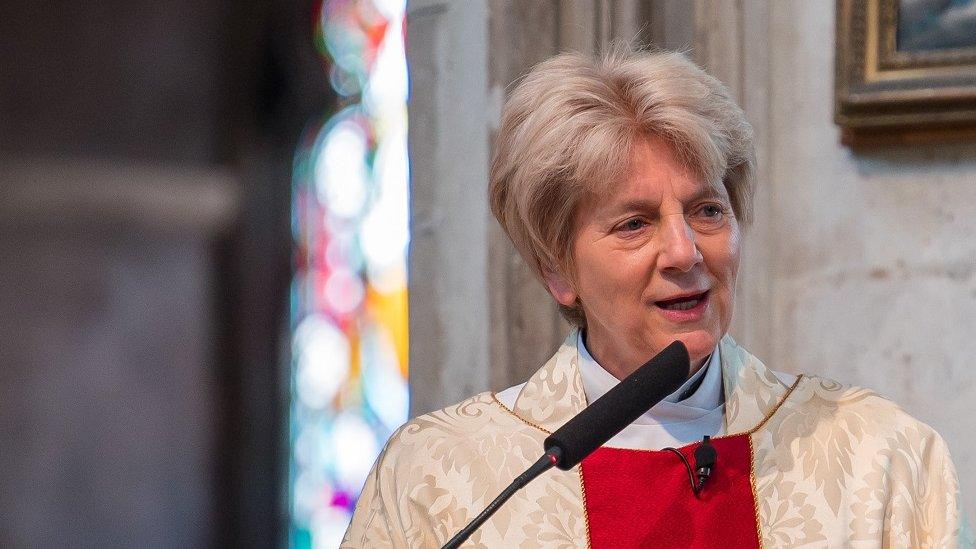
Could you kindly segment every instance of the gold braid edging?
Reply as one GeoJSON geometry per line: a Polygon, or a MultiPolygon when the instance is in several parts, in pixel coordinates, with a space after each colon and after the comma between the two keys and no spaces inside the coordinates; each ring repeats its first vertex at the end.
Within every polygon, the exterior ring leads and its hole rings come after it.
{"type": "Polygon", "coordinates": [[[746,436],[749,445],[750,457],[750,485],[754,503],[754,513],[756,525],[756,531],[757,539],[760,549],[764,549],[764,542],[761,527],[760,510],[758,501],[757,484],[757,480],[755,474],[755,458],[753,442],[751,436],[746,436]]]}
{"type": "Polygon", "coordinates": [[[493,401],[504,410],[517,419],[523,423],[539,430],[547,434],[552,434],[552,432],[548,430],[537,424],[531,422],[521,417],[499,400],[493,391],[491,394],[493,401]]]}
{"type": "Polygon", "coordinates": [[[804,377],[803,374],[799,374],[794,382],[790,387],[786,393],[767,415],[754,427],[745,433],[750,435],[753,434],[763,427],[780,408],[798,386],[801,381],[804,377]]]}
{"type": "Polygon", "coordinates": [[[591,542],[590,523],[586,503],[586,496],[585,485],[583,477],[583,467],[581,462],[577,467],[578,467],[580,483],[580,488],[582,497],[583,509],[582,507],[585,528],[586,544],[587,549],[591,547],[591,542]]]}

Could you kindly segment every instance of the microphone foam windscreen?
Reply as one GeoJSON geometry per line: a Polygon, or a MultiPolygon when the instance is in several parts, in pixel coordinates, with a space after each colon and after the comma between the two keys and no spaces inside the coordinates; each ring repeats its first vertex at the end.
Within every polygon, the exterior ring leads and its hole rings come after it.
{"type": "Polygon", "coordinates": [[[570,469],[660,401],[678,389],[689,375],[690,359],[687,349],[681,341],[675,341],[670,345],[553,433],[544,442],[544,447],[547,452],[554,447],[559,447],[560,453],[556,466],[564,470],[570,469]]]}

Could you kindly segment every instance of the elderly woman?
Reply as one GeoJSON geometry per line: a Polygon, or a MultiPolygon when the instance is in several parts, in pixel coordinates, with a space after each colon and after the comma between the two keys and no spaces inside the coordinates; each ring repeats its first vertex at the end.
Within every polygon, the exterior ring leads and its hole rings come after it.
{"type": "Polygon", "coordinates": [[[491,166],[490,191],[493,214],[575,327],[557,353],[525,383],[498,393],[487,392],[410,422],[393,435],[365,484],[344,547],[437,547],[447,542],[541,454],[543,439],[670,343],[683,341],[691,357],[688,382],[570,471],[549,471],[520,491],[471,537],[472,546],[503,547],[752,546],[880,546],[945,547],[963,543],[955,473],[944,442],[936,432],[869,390],[843,387],[827,379],[774,372],[729,338],[743,227],[749,221],[754,172],[752,130],[722,84],[678,54],[616,53],[599,61],[568,53],[540,64],[517,86],[505,108],[491,166]],[[706,434],[719,452],[713,478],[698,492],[686,464],[706,434]]]}

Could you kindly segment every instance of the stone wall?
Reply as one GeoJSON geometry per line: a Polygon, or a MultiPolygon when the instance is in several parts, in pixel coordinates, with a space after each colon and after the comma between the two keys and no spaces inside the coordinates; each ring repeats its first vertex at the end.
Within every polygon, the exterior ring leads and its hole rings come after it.
{"type": "Polygon", "coordinates": [[[976,505],[976,443],[973,439],[968,404],[976,398],[976,376],[969,364],[976,348],[972,325],[976,316],[976,222],[971,204],[976,197],[976,144],[889,147],[855,152],[839,144],[839,129],[832,123],[834,52],[834,2],[749,2],[700,1],[697,7],[696,56],[710,70],[728,81],[758,131],[761,178],[754,229],[747,236],[734,335],[775,369],[822,374],[842,382],[873,388],[937,429],[948,442],[960,476],[968,515],[973,518],[976,505]]]}
{"type": "Polygon", "coordinates": [[[226,173],[188,170],[181,172],[105,163],[51,162],[14,165],[0,162],[0,235],[0,366],[0,414],[5,420],[0,439],[6,451],[0,452],[0,546],[15,547],[70,545],[96,547],[205,547],[222,539],[218,455],[222,451],[219,412],[224,383],[212,365],[215,324],[212,246],[229,228],[236,209],[233,181],[226,173]]]}
{"type": "Polygon", "coordinates": [[[730,87],[756,129],[760,181],[756,201],[756,221],[747,233],[732,334],[776,370],[819,374],[877,390],[939,430],[948,441],[960,475],[970,518],[976,506],[976,453],[965,405],[976,397],[976,376],[967,365],[976,348],[972,325],[976,312],[976,218],[971,213],[976,191],[976,144],[937,145],[855,152],[839,144],[839,129],[832,123],[834,32],[833,1],[699,0],[549,2],[530,9],[517,2],[471,2],[462,10],[448,1],[413,1],[414,19],[448,12],[478,31],[477,40],[464,41],[445,15],[434,26],[441,37],[456,36],[452,40],[412,49],[411,140],[427,135],[434,140],[414,145],[414,249],[411,266],[411,380],[416,414],[444,405],[481,390],[519,383],[545,357],[564,331],[542,289],[524,269],[485,208],[487,140],[504,98],[505,87],[535,61],[562,49],[599,47],[607,38],[635,35],[656,46],[685,50],[730,87]],[[472,131],[439,133],[423,121],[433,101],[442,117],[479,115],[473,137],[464,143],[478,151],[474,157],[438,157],[445,167],[430,168],[428,156],[472,131]],[[438,204],[436,212],[420,198],[446,184],[454,195],[438,204]],[[475,91],[468,97],[423,94],[463,85],[475,91]],[[454,211],[464,212],[463,232],[452,218],[454,211]],[[453,287],[430,280],[439,277],[455,281],[453,287]],[[418,253],[442,255],[435,263],[418,253]],[[457,82],[459,73],[477,81],[457,82]],[[434,64],[439,72],[417,72],[434,64]]]}

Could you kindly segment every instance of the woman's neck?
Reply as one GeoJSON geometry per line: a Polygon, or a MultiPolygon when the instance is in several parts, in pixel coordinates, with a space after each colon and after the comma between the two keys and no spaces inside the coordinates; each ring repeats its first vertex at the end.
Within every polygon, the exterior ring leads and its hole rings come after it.
{"type": "MultiPolygon", "coordinates": [[[[608,338],[591,338],[585,329],[581,329],[581,336],[587,350],[596,362],[605,370],[618,379],[622,380],[635,371],[663,349],[659,349],[651,351],[639,351],[631,350],[639,347],[625,342],[605,340],[608,338]]],[[[689,369],[689,377],[693,375],[703,367],[709,356],[705,356],[697,359],[693,359],[689,369]]]]}

